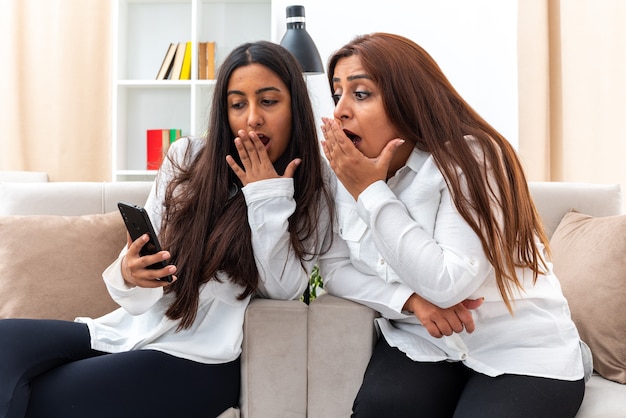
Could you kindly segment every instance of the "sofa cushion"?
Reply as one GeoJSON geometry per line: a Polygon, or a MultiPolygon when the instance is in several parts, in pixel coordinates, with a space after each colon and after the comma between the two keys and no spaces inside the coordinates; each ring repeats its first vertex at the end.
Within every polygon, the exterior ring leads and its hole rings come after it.
{"type": "Polygon", "coordinates": [[[589,345],[594,357],[594,368],[601,375],[608,379],[624,384],[626,379],[626,215],[594,217],[570,211],[564,217],[551,239],[552,255],[554,270],[562,285],[563,291],[569,303],[573,319],[577,326],[582,339],[589,345]]]}
{"type": "Polygon", "coordinates": [[[104,270],[118,255],[126,240],[125,228],[119,212],[110,212],[105,214],[74,216],[31,215],[27,216],[0,216],[0,317],[45,318],[73,320],[77,316],[87,316],[96,317],[111,311],[117,307],[108,294],[101,275],[104,270]]]}

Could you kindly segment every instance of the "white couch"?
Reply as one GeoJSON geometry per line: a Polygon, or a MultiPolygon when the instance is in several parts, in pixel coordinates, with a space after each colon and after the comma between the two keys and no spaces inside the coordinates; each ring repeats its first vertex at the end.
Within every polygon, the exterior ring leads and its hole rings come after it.
{"type": "MultiPolygon", "coordinates": [[[[363,306],[325,294],[319,297],[308,306],[299,301],[279,301],[254,299],[246,313],[242,360],[242,391],[239,409],[230,409],[221,417],[280,418],[301,417],[322,418],[344,418],[349,416],[352,402],[359,386],[376,337],[373,324],[375,312],[363,306]]],[[[0,181],[0,316],[49,316],[52,311],[45,307],[60,304],[60,296],[54,293],[61,284],[59,280],[42,296],[34,300],[23,297],[26,302],[13,308],[4,306],[19,298],[19,292],[33,292],[23,284],[31,280],[39,283],[39,277],[27,277],[30,273],[21,268],[15,277],[3,278],[3,272],[21,259],[28,260],[28,255],[8,248],[16,244],[2,232],[11,228],[36,247],[45,243],[37,243],[37,236],[45,236],[46,229],[60,224],[48,234],[59,252],[69,250],[61,248],[61,240],[68,230],[77,227],[74,219],[90,214],[100,214],[101,218],[88,218],[89,222],[104,220],[108,213],[107,222],[116,221],[116,233],[124,233],[123,224],[111,213],[117,211],[116,204],[120,199],[143,205],[150,188],[150,182],[93,183],[63,182],[21,183],[0,181]],[[36,229],[37,234],[28,233],[28,226],[36,229]],[[16,224],[27,226],[15,228],[16,224]]],[[[619,186],[558,183],[531,183],[531,191],[549,234],[553,233],[564,214],[572,208],[594,216],[608,216],[623,213],[622,195],[619,186]]],[[[626,417],[626,387],[595,374],[588,384],[583,405],[577,417],[584,418],[626,417]]],[[[101,266],[92,266],[91,270],[83,274],[92,276],[95,298],[105,300],[109,297],[100,285],[101,266]]],[[[54,316],[66,318],[82,315],[95,307],[79,302],[68,311],[55,311],[54,316]]],[[[63,258],[50,260],[32,259],[38,267],[53,274],[62,274],[56,267],[63,258]]],[[[70,250],[78,252],[90,250],[99,251],[97,240],[87,238],[70,250]]],[[[124,243],[125,236],[120,235],[119,243],[113,243],[109,253],[115,254],[124,243]]],[[[112,260],[110,255],[99,261],[104,267],[112,260]]],[[[89,238],[91,228],[80,233],[89,238]]],[[[67,280],[82,280],[71,275],[67,280]]],[[[85,296],[70,295],[76,300],[85,296]]]]}

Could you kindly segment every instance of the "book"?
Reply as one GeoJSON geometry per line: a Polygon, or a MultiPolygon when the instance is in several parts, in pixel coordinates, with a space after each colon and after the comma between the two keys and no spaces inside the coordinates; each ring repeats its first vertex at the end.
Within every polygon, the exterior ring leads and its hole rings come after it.
{"type": "Polygon", "coordinates": [[[206,51],[206,42],[199,42],[198,45],[198,80],[206,79],[207,58],[206,51]]]}
{"type": "Polygon", "coordinates": [[[187,42],[186,44],[184,56],[180,74],[179,79],[184,80],[189,80],[191,77],[191,53],[192,47],[191,42],[187,42]]]}
{"type": "Polygon", "coordinates": [[[182,136],[181,131],[180,129],[170,129],[169,132],[169,142],[170,144],[176,141],[177,140],[182,136]]]}
{"type": "Polygon", "coordinates": [[[180,76],[186,48],[186,42],[181,42],[177,44],[176,51],[170,74],[169,79],[176,80],[180,79],[180,76]]]}
{"type": "Polygon", "coordinates": [[[215,42],[199,42],[198,49],[198,79],[202,80],[211,79],[215,79],[215,42]]]}
{"type": "Polygon", "coordinates": [[[149,129],[147,132],[147,170],[158,170],[160,167],[169,149],[169,145],[181,137],[181,129],[149,129]]]}
{"type": "Polygon", "coordinates": [[[156,80],[163,80],[167,79],[171,70],[173,61],[175,55],[177,44],[173,43],[170,43],[156,77],[156,80]]]}
{"type": "Polygon", "coordinates": [[[170,133],[169,135],[170,130],[168,129],[162,129],[161,131],[162,137],[161,135],[162,140],[161,145],[161,160],[159,164],[162,162],[166,155],[169,148],[170,142],[170,133]]]}
{"type": "Polygon", "coordinates": [[[146,168],[149,170],[158,170],[161,164],[163,156],[162,154],[163,142],[162,138],[163,136],[163,129],[148,129],[147,132],[147,164],[146,168]]]}

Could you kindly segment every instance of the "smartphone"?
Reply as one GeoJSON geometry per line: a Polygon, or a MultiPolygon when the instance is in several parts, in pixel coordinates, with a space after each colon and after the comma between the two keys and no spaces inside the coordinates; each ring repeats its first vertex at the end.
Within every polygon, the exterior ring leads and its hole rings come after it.
{"type": "MultiPolygon", "coordinates": [[[[140,255],[142,256],[154,254],[162,250],[156,234],[146,210],[142,207],[137,205],[125,202],[118,202],[118,208],[121,214],[131,238],[134,241],[144,234],[149,234],[149,241],[141,248],[140,255]]],[[[161,269],[168,265],[165,261],[161,261],[146,267],[150,269],[161,269]]],[[[172,275],[158,279],[167,282],[172,282],[172,275]]]]}

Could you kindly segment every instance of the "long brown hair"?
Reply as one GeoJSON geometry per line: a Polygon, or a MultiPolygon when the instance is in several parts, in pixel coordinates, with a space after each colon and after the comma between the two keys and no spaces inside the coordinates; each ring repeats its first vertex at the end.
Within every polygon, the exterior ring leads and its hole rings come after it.
{"type": "Polygon", "coordinates": [[[497,285],[507,307],[512,314],[513,288],[523,288],[515,272],[516,267],[532,269],[534,282],[548,268],[535,240],[537,236],[548,250],[548,241],[530,194],[523,170],[515,151],[507,140],[471,108],[453,87],[431,56],[417,44],[402,36],[384,33],[374,33],[358,37],[333,54],[329,61],[328,77],[332,92],[334,71],[339,59],[355,55],[360,57],[362,66],[380,88],[387,116],[402,138],[411,141],[420,149],[431,154],[441,170],[450,189],[455,206],[481,240],[484,251],[494,268],[497,285]],[[465,135],[472,135],[480,148],[479,155],[465,135]],[[466,183],[460,180],[459,172],[463,173],[466,183]]]}
{"type": "Polygon", "coordinates": [[[313,258],[321,240],[317,230],[321,212],[330,208],[331,198],[322,177],[322,165],[313,113],[306,85],[297,62],[287,50],[272,42],[260,41],[241,45],[233,50],[220,66],[214,91],[208,129],[203,149],[188,166],[176,166],[177,174],[167,187],[164,203],[165,209],[161,232],[164,245],[172,254],[172,262],[177,265],[177,280],[166,291],[175,293],[175,299],[166,313],[169,318],[181,320],[179,329],[190,327],[195,318],[199,301],[199,286],[211,280],[217,280],[216,273],[221,271],[227,274],[232,282],[244,288],[238,299],[244,299],[258,289],[259,273],[255,263],[247,214],[247,207],[241,188],[241,183],[225,161],[226,155],[231,154],[241,166],[228,120],[227,103],[227,88],[230,76],[238,68],[255,63],[261,64],[271,70],[285,83],[291,95],[291,110],[292,114],[291,137],[287,150],[273,165],[281,176],[288,163],[298,156],[302,161],[294,175],[296,209],[289,219],[289,230],[291,246],[300,260],[313,258]]]}

